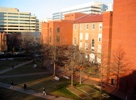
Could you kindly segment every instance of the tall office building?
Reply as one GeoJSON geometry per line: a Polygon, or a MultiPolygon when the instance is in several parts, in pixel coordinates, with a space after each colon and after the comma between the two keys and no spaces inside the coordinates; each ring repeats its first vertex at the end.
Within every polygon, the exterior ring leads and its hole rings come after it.
{"type": "Polygon", "coordinates": [[[15,8],[10,8],[0,7],[0,31],[3,31],[7,33],[11,33],[26,32],[34,32],[39,31],[39,22],[37,18],[35,18],[37,17],[33,15],[32,16],[30,12],[19,12],[19,10],[15,8]]]}
{"type": "Polygon", "coordinates": [[[89,13],[94,14],[100,14],[108,9],[108,5],[100,2],[94,2],[96,1],[88,3],[75,6],[64,9],[63,10],[59,12],[53,13],[53,20],[64,19],[64,14],[72,13],[77,12],[85,13],[86,14],[91,14],[89,13]]]}

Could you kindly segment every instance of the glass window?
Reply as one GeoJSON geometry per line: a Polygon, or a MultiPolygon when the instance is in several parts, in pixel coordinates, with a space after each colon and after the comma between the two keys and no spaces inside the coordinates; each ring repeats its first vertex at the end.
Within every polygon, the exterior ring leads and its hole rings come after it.
{"type": "Polygon", "coordinates": [[[79,47],[81,50],[82,48],[82,42],[80,42],[79,47]]]}
{"type": "Polygon", "coordinates": [[[76,38],[74,38],[73,44],[76,45],[76,38]]]}
{"type": "Polygon", "coordinates": [[[76,25],[74,25],[74,29],[76,29],[76,25]]]}
{"type": "Polygon", "coordinates": [[[88,24],[86,24],[86,28],[88,31],[88,24]]]}
{"type": "Polygon", "coordinates": [[[92,29],[95,29],[95,24],[92,24],[92,29]]]}
{"type": "Polygon", "coordinates": [[[101,31],[102,27],[102,23],[99,23],[99,28],[101,31]]]}
{"type": "Polygon", "coordinates": [[[80,34],[80,40],[84,39],[83,38],[83,34],[81,32],[80,34]]]}
{"type": "Polygon", "coordinates": [[[89,39],[89,35],[90,34],[86,33],[85,38],[85,40],[88,40],[89,39]]]}
{"type": "Polygon", "coordinates": [[[52,33],[52,29],[50,27],[50,33],[52,33]]]}
{"type": "Polygon", "coordinates": [[[60,42],[60,37],[58,35],[56,38],[56,42],[60,42]]]}
{"type": "Polygon", "coordinates": [[[50,35],[50,37],[50,43],[52,40],[50,35]]]}
{"type": "Polygon", "coordinates": [[[98,41],[101,42],[102,40],[102,34],[98,34],[98,41]]]}
{"type": "Polygon", "coordinates": [[[60,33],[60,28],[57,28],[57,33],[60,33]]]}
{"type": "Polygon", "coordinates": [[[94,47],[95,42],[93,38],[92,41],[92,47],[94,47]]]}
{"type": "Polygon", "coordinates": [[[98,53],[101,53],[101,45],[98,45],[98,53]]]}
{"type": "Polygon", "coordinates": [[[80,28],[82,31],[82,24],[80,24],[80,28]]]}
{"type": "Polygon", "coordinates": [[[88,43],[85,43],[85,50],[88,50],[88,43]]]}

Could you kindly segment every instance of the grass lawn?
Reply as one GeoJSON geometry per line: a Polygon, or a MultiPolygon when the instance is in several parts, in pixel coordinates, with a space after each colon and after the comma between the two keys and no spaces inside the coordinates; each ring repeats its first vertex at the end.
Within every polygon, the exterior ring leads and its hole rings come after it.
{"type": "Polygon", "coordinates": [[[29,60],[23,58],[21,59],[9,60],[0,60],[0,70],[1,70],[11,67],[12,65],[16,65],[17,63],[21,63],[29,60]]]}
{"type": "MultiPolygon", "coordinates": [[[[21,86],[22,87],[24,83],[26,83],[28,87],[29,90],[29,88],[38,92],[42,92],[43,87],[44,87],[47,94],[58,96],[62,96],[76,100],[80,100],[80,98],[72,93],[73,92],[66,89],[70,84],[71,81],[63,78],[59,78],[61,79],[59,81],[55,81],[53,78],[53,76],[48,74],[43,74],[45,75],[33,75],[29,76],[17,77],[8,78],[0,79],[0,82],[10,83],[9,84],[13,81],[15,85],[21,86]]],[[[2,88],[0,88],[0,100],[42,100],[44,99],[33,96],[21,93],[6,89],[2,88]]],[[[20,74],[24,74],[42,72],[47,72],[47,69],[45,68],[41,68],[41,63],[37,61],[35,62],[38,66],[37,68],[33,68],[34,63],[31,63],[29,64],[18,68],[10,71],[3,74],[1,75],[9,75],[20,74]]],[[[80,91],[81,91],[87,94],[88,96],[89,97],[84,100],[98,100],[99,95],[100,96],[99,92],[90,86],[85,84],[80,85],[76,85],[77,83],[78,82],[74,82],[74,87],[75,85],[79,92],[80,91]]],[[[116,98],[113,97],[115,96],[110,96],[110,99],[106,99],[109,100],[119,100],[116,98]]],[[[8,63],[13,63],[11,62],[10,62],[8,63]]]]}
{"type": "Polygon", "coordinates": [[[72,93],[68,90],[67,91],[66,87],[62,87],[64,88],[61,88],[52,92],[51,94],[56,96],[60,96],[70,98],[75,100],[79,100],[79,97],[78,97],[72,93]]]}
{"type": "Polygon", "coordinates": [[[4,78],[0,79],[0,82],[10,83],[9,84],[12,82],[14,82],[15,85],[17,85],[30,82],[33,81],[35,81],[46,77],[50,75],[34,75],[32,76],[28,76],[18,77],[8,78],[4,78]]]}
{"type": "Polygon", "coordinates": [[[38,66],[39,67],[33,68],[34,63],[31,63],[24,66],[22,66],[13,70],[7,72],[1,75],[8,75],[21,74],[33,73],[44,72],[48,70],[45,68],[41,68],[41,63],[40,62],[36,62],[36,63],[38,66]]]}
{"type": "Polygon", "coordinates": [[[0,87],[0,100],[45,100],[45,99],[38,97],[26,94],[18,92],[11,90],[3,88],[0,87]]]}

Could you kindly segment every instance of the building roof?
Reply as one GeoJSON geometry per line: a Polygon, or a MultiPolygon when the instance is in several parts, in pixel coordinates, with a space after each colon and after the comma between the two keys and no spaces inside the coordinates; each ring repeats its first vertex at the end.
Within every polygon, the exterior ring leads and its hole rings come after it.
{"type": "Polygon", "coordinates": [[[102,22],[102,14],[89,14],[84,16],[83,16],[77,19],[76,19],[74,23],[83,23],[96,22],[102,22]]]}

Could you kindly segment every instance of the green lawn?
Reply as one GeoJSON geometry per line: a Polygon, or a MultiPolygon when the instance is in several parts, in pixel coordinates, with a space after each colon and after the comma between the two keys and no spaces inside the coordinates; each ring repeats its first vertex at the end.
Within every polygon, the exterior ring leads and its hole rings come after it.
{"type": "MultiPolygon", "coordinates": [[[[22,87],[25,82],[30,90],[31,89],[34,90],[38,92],[42,92],[42,88],[44,87],[47,94],[58,96],[63,96],[69,98],[71,98],[75,100],[80,100],[79,97],[78,97],[72,93],[73,92],[66,89],[70,84],[71,81],[63,78],[60,78],[59,82],[54,80],[52,75],[48,74],[44,74],[42,75],[35,75],[19,77],[8,78],[0,79],[0,82],[11,83],[13,81],[15,85],[20,86],[22,87]]],[[[20,100],[21,97],[21,100],[43,100],[43,99],[21,93],[13,91],[6,89],[0,88],[0,100],[20,100]]],[[[1,75],[9,75],[20,74],[24,74],[42,72],[47,72],[47,69],[43,68],[41,68],[41,63],[37,61],[35,62],[38,66],[37,68],[33,68],[33,64],[35,63],[31,63],[29,64],[18,68],[10,71],[3,74],[1,75]]],[[[96,94],[96,90],[91,87],[88,85],[83,86],[85,87],[80,87],[83,85],[75,85],[79,82],[74,82],[74,86],[76,86],[77,90],[79,87],[79,91],[83,91],[90,94],[88,94],[89,97],[85,100],[98,100],[99,95],[100,96],[98,92],[96,94]],[[93,97],[91,93],[88,92],[93,92],[93,97]],[[89,86],[89,88],[87,87],[89,86]]],[[[111,96],[112,97],[108,100],[117,100],[119,99],[114,99],[114,95],[113,97],[111,96]]],[[[11,63],[10,61],[9,63],[11,63]]]]}
{"type": "Polygon", "coordinates": [[[46,69],[41,67],[41,63],[40,62],[37,62],[35,63],[39,66],[37,68],[33,68],[34,63],[31,63],[24,66],[22,66],[13,70],[7,72],[1,75],[8,75],[21,74],[34,73],[42,72],[46,72],[48,70],[46,69]]]}
{"type": "Polygon", "coordinates": [[[34,75],[32,76],[28,76],[18,77],[8,78],[4,78],[0,79],[0,82],[11,83],[13,81],[15,85],[17,85],[30,82],[33,81],[40,80],[38,79],[44,78],[50,75],[34,75]]]}
{"type": "Polygon", "coordinates": [[[0,71],[7,68],[11,67],[13,65],[17,65],[15,64],[21,63],[29,60],[22,58],[22,59],[8,60],[0,60],[0,71]]]}
{"type": "Polygon", "coordinates": [[[3,88],[0,87],[0,100],[45,100],[45,99],[38,97],[26,94],[18,92],[11,90],[3,88]]]}

